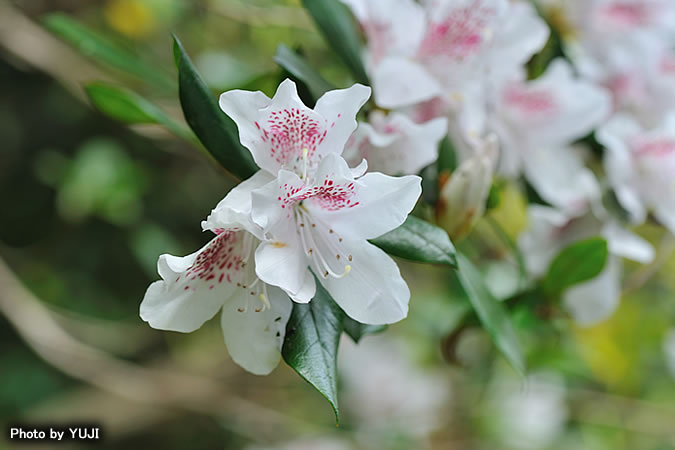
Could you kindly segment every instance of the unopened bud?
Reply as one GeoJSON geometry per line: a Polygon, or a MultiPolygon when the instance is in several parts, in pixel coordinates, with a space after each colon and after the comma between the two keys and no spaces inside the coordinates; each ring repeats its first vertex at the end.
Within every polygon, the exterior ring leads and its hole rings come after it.
{"type": "Polygon", "coordinates": [[[466,236],[471,230],[475,224],[484,214],[487,198],[489,194],[498,157],[497,138],[493,135],[489,135],[479,146],[472,157],[464,162],[445,180],[441,179],[440,193],[436,211],[437,223],[446,230],[452,239],[458,240],[466,236]]]}

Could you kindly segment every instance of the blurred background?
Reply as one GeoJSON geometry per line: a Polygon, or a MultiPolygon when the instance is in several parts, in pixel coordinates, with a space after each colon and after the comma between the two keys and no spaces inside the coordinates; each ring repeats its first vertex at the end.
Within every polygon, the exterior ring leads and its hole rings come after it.
{"type": "MultiPolygon", "coordinates": [[[[215,93],[234,88],[261,90],[271,96],[284,74],[272,59],[278,43],[301,49],[326,78],[341,87],[349,83],[348,75],[319,35],[297,0],[22,0],[0,0],[0,249],[0,422],[4,431],[0,448],[12,448],[6,430],[10,423],[98,423],[106,439],[95,448],[230,449],[675,449],[675,301],[673,243],[657,227],[639,230],[659,248],[657,260],[647,267],[629,266],[620,310],[608,321],[591,328],[579,328],[549,311],[515,307],[510,310],[528,357],[529,375],[518,376],[496,351],[445,270],[399,262],[413,294],[409,318],[380,335],[365,338],[358,346],[345,338],[340,349],[341,422],[338,428],[327,402],[283,363],[268,378],[249,375],[229,360],[217,320],[188,335],[153,330],[138,318],[138,306],[149,283],[156,279],[156,260],[160,253],[189,254],[208,240],[199,223],[235,183],[193,146],[157,126],[124,126],[91,108],[81,85],[101,79],[140,93],[167,111],[179,135],[184,125],[178,102],[170,32],[176,33],[215,93]],[[95,46],[83,46],[73,37],[87,32],[95,46]]],[[[499,206],[488,215],[513,237],[526,225],[523,196],[506,186],[499,206]]],[[[504,242],[484,223],[469,238],[494,259],[507,252],[504,242]]],[[[508,290],[514,265],[507,261],[483,267],[494,290],[508,290]]]]}

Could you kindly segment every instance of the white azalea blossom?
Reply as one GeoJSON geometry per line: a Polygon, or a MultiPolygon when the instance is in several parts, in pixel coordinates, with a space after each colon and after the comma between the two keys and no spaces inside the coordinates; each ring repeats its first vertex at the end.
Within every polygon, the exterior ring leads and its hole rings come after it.
{"type": "Polygon", "coordinates": [[[313,111],[300,102],[293,82],[285,81],[271,100],[259,92],[232,91],[221,94],[220,107],[237,123],[243,145],[249,149],[262,170],[255,177],[265,181],[261,187],[251,185],[235,188],[237,195],[250,196],[252,202],[251,219],[263,232],[263,241],[255,254],[256,272],[262,281],[283,288],[295,301],[306,302],[312,298],[316,289],[313,272],[336,301],[349,316],[363,323],[376,324],[393,323],[406,317],[410,294],[395,262],[380,249],[367,242],[402,225],[421,194],[421,178],[414,176],[396,178],[377,173],[366,174],[365,161],[352,170],[340,155],[356,126],[355,115],[368,98],[370,90],[360,85],[348,89],[328,92],[318,100],[313,111]]]}
{"type": "Polygon", "coordinates": [[[526,62],[548,39],[548,28],[528,3],[503,0],[429,0],[420,4],[410,0],[342,0],[350,7],[361,24],[368,39],[368,50],[365,57],[374,87],[376,104],[388,108],[407,106],[440,97],[456,107],[463,102],[463,93],[477,82],[482,82],[490,70],[508,70],[526,62]]]}
{"type": "Polygon", "coordinates": [[[481,146],[477,148],[473,157],[463,162],[444,184],[440,190],[438,205],[436,209],[437,221],[448,233],[454,239],[458,239],[466,235],[477,221],[483,216],[489,192],[492,185],[493,177],[499,155],[496,137],[492,135],[485,139],[481,146]]]}
{"type": "Polygon", "coordinates": [[[606,148],[605,167],[609,179],[620,203],[628,211],[634,223],[642,223],[646,218],[647,212],[651,210],[655,217],[672,232],[675,232],[675,112],[667,115],[660,126],[653,129],[645,129],[628,115],[617,115],[598,131],[597,138],[606,148]]]}
{"type": "Polygon", "coordinates": [[[611,109],[611,98],[605,90],[574,76],[571,67],[563,60],[555,60],[541,77],[528,82],[522,78],[514,78],[501,84],[497,91],[487,122],[487,128],[499,135],[502,147],[502,155],[499,168],[502,173],[512,178],[523,173],[542,198],[558,208],[577,210],[584,209],[584,198],[600,196],[600,188],[592,172],[584,166],[584,161],[579,151],[569,147],[572,142],[588,134],[606,119],[611,109]]]}
{"type": "Polygon", "coordinates": [[[647,117],[653,116],[654,104],[662,100],[650,86],[660,70],[664,55],[671,46],[671,41],[675,34],[675,3],[668,0],[596,0],[582,1],[542,0],[542,4],[563,37],[567,52],[582,75],[609,88],[614,95],[615,106],[619,109],[626,109],[647,117]]]}
{"type": "Polygon", "coordinates": [[[447,118],[436,118],[419,125],[403,114],[396,112],[386,115],[380,111],[374,111],[369,116],[369,123],[359,123],[359,127],[350,140],[343,156],[350,164],[356,164],[366,158],[370,169],[391,175],[408,174],[415,174],[437,160],[439,143],[447,133],[447,118]]]}
{"type": "Polygon", "coordinates": [[[563,295],[563,302],[577,323],[581,325],[592,325],[608,318],[614,311],[618,305],[620,297],[621,265],[620,258],[627,258],[642,263],[648,263],[654,258],[654,250],[648,242],[623,228],[615,222],[610,220],[603,222],[590,211],[582,215],[572,216],[549,207],[534,205],[529,208],[529,228],[519,237],[519,246],[524,256],[527,269],[533,277],[538,278],[545,275],[551,262],[559,252],[572,243],[596,236],[602,236],[607,240],[610,256],[602,273],[595,278],[583,283],[578,284],[565,291],[563,295]]]}
{"type": "Polygon", "coordinates": [[[394,229],[403,223],[421,194],[421,179],[415,175],[396,178],[377,173],[364,174],[363,170],[351,170],[342,158],[333,153],[323,158],[316,173],[304,180],[295,173],[281,169],[276,180],[252,192],[253,205],[252,214],[253,220],[264,229],[267,237],[256,253],[256,270],[261,279],[291,292],[301,289],[314,290],[310,269],[317,275],[325,288],[348,315],[359,322],[373,324],[393,323],[406,317],[410,294],[395,262],[384,252],[367,241],[394,229]]]}
{"type": "MultiPolygon", "coordinates": [[[[150,285],[140,306],[140,316],[154,328],[182,332],[193,332],[222,309],[221,324],[227,348],[234,361],[250,372],[261,375],[270,373],[278,364],[286,326],[291,310],[291,301],[286,293],[277,287],[268,285],[260,280],[255,271],[254,259],[261,231],[246,218],[250,210],[250,203],[233,192],[222,201],[202,225],[205,230],[215,233],[215,237],[195,253],[182,257],[165,254],[160,256],[158,263],[158,272],[162,279],[150,285]],[[230,222],[238,218],[243,220],[239,222],[230,222]]],[[[252,178],[241,185],[256,185],[258,180],[252,178]]]]}

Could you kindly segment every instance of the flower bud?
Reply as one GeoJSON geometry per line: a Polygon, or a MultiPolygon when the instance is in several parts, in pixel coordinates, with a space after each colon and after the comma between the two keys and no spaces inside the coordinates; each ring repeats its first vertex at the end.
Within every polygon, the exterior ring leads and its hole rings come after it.
{"type": "Polygon", "coordinates": [[[440,182],[440,193],[436,211],[437,223],[446,230],[452,239],[458,240],[466,236],[471,230],[480,217],[484,214],[486,202],[490,189],[498,157],[497,138],[493,135],[489,135],[481,144],[472,157],[461,164],[456,171],[440,182]]]}

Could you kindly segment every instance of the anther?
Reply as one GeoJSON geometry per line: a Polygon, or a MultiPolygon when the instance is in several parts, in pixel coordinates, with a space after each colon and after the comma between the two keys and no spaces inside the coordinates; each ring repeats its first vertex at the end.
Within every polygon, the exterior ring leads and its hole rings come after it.
{"type": "Polygon", "coordinates": [[[352,261],[352,255],[350,255],[352,254],[348,255],[348,259],[351,263],[352,261]]]}
{"type": "Polygon", "coordinates": [[[237,311],[241,313],[245,312],[244,311],[244,309],[240,307],[241,308],[237,308],[237,311]]]}

